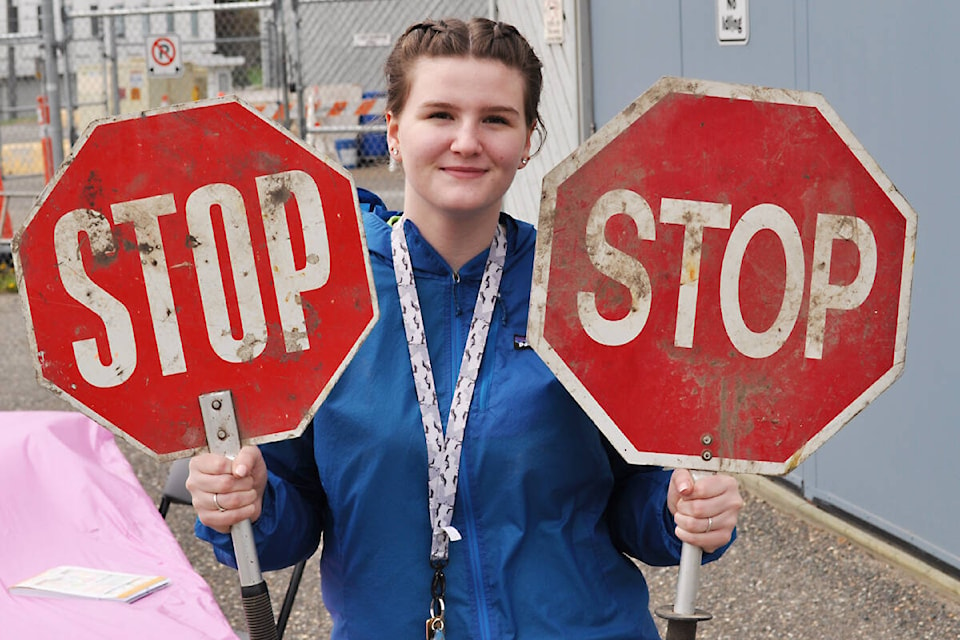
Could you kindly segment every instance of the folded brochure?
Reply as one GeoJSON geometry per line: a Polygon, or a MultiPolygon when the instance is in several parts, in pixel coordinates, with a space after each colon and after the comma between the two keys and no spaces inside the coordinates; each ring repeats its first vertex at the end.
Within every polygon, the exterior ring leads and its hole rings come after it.
{"type": "Polygon", "coordinates": [[[169,584],[169,580],[164,576],[132,574],[73,566],[58,566],[10,587],[10,592],[15,594],[53,597],[68,596],[123,602],[132,602],[148,594],[169,584]]]}

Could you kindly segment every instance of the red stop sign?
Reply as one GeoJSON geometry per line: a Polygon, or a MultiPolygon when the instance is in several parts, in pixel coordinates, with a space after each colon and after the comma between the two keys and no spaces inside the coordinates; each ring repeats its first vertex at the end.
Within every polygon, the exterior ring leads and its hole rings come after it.
{"type": "Polygon", "coordinates": [[[776,475],[790,471],[897,378],[903,369],[917,216],[820,95],[665,77],[559,165],[545,178],[529,329],[531,344],[629,462],[776,475]]]}
{"type": "Polygon", "coordinates": [[[142,115],[109,119],[87,130],[15,239],[16,268],[41,381],[86,413],[164,459],[189,454],[207,445],[198,397],[207,393],[230,390],[242,440],[253,443],[299,435],[378,316],[353,179],[341,167],[328,163],[294,137],[237,99],[221,99],[142,115]]]}

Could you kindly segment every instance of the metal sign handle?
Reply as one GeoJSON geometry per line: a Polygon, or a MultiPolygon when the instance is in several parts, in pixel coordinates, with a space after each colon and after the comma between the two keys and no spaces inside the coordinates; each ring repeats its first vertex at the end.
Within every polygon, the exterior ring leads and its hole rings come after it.
{"type": "MultiPolygon", "coordinates": [[[[260,569],[251,521],[246,519],[231,526],[231,534],[238,567],[243,608],[251,640],[277,640],[278,636],[267,586],[260,569]]],[[[232,460],[240,452],[241,444],[231,391],[220,391],[200,395],[199,400],[209,449],[213,453],[221,454],[232,460]]]]}
{"type": "MultiPolygon", "coordinates": [[[[677,584],[677,594],[674,606],[658,608],[655,612],[658,616],[668,621],[666,640],[695,640],[698,622],[710,620],[713,616],[705,611],[694,608],[699,584],[702,555],[702,549],[685,541],[682,545],[677,584]]],[[[690,471],[695,483],[712,472],[690,471]]]]}

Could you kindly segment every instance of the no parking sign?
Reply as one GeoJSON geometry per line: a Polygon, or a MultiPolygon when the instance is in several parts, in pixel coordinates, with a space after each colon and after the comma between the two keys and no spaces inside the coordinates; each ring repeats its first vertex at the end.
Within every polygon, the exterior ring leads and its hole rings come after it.
{"type": "Polygon", "coordinates": [[[163,34],[148,37],[146,44],[146,57],[148,74],[152,77],[178,77],[182,75],[184,69],[182,59],[179,36],[175,34],[163,34]]]}

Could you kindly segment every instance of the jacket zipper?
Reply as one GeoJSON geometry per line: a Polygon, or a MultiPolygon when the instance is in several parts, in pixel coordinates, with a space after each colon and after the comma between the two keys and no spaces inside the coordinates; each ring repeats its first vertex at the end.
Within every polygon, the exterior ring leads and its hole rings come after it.
{"type": "Polygon", "coordinates": [[[491,376],[488,374],[485,375],[485,371],[490,371],[494,364],[487,364],[485,370],[484,363],[488,357],[492,359],[496,359],[496,348],[501,322],[497,320],[498,312],[502,314],[502,301],[498,298],[493,314],[488,332],[487,342],[487,346],[478,376],[477,385],[475,392],[478,407],[486,408],[488,404],[488,396],[491,383],[491,376]]]}
{"type": "MultiPolygon", "coordinates": [[[[457,501],[462,511],[466,528],[461,543],[466,543],[472,571],[473,586],[475,594],[479,627],[479,637],[484,640],[491,639],[486,597],[476,524],[469,487],[468,475],[462,466],[458,481],[457,501]]],[[[453,378],[451,382],[454,389],[462,358],[462,352],[456,353],[462,341],[461,336],[460,323],[454,320],[452,324],[453,328],[451,357],[452,361],[451,374],[453,378]]],[[[460,281],[459,274],[455,273],[451,303],[454,307],[455,319],[459,303],[459,291],[460,281]]],[[[488,335],[487,345],[493,345],[488,335]]],[[[478,380],[478,386],[485,380],[478,380]]]]}

